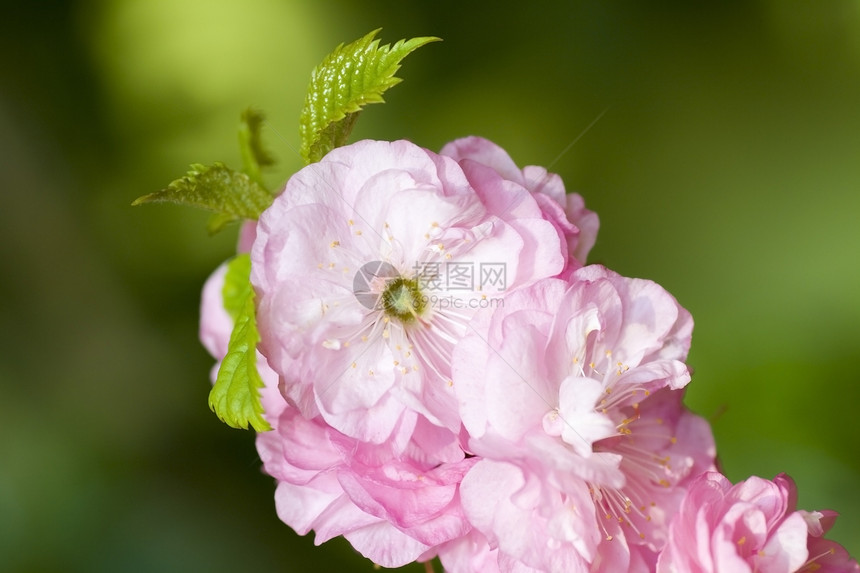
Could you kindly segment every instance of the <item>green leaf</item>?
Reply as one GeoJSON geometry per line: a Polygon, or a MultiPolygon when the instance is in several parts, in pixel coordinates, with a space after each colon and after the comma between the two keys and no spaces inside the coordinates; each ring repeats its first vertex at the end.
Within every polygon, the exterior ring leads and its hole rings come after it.
{"type": "Polygon", "coordinates": [[[131,205],[165,202],[197,207],[213,211],[217,214],[209,224],[210,231],[217,230],[230,221],[242,219],[256,219],[271,204],[273,197],[259,184],[251,179],[247,174],[231,170],[221,163],[217,162],[208,167],[193,163],[187,175],[170,183],[166,189],[136,199],[131,205]]]}
{"type": "Polygon", "coordinates": [[[240,118],[239,139],[240,151],[242,158],[244,172],[249,175],[252,180],[264,187],[261,175],[261,168],[272,166],[275,162],[271,155],[263,148],[261,138],[261,129],[265,121],[265,116],[261,111],[249,108],[242,113],[240,118]]]}
{"type": "Polygon", "coordinates": [[[260,339],[255,320],[254,292],[250,282],[250,255],[244,254],[236,257],[229,263],[222,292],[225,308],[234,320],[234,326],[228,345],[228,351],[223,359],[214,385],[209,396],[209,406],[223,422],[234,428],[247,429],[249,424],[258,432],[272,430],[264,417],[259,391],[264,385],[256,366],[256,346],[260,339]]]}
{"type": "Polygon", "coordinates": [[[399,41],[392,46],[386,45],[379,47],[379,40],[373,39],[379,31],[378,29],[347,45],[341,44],[314,69],[300,119],[301,155],[307,164],[318,161],[331,149],[345,144],[359,113],[366,104],[383,102],[382,94],[402,80],[394,76],[402,59],[421,46],[440,39],[433,37],[422,37],[399,41]]]}
{"type": "Polygon", "coordinates": [[[249,254],[245,253],[236,256],[229,262],[221,294],[224,308],[235,323],[248,298],[253,298],[254,293],[250,280],[251,262],[249,254]]]}
{"type": "Polygon", "coordinates": [[[228,224],[241,219],[238,217],[224,213],[214,213],[209,219],[207,223],[207,230],[210,235],[214,235],[221,230],[228,224]]]}

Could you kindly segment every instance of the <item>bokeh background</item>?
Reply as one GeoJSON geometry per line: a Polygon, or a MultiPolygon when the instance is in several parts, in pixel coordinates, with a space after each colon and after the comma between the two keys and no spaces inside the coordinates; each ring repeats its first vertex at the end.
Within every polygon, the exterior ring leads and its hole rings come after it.
{"type": "Polygon", "coordinates": [[[235,138],[239,111],[252,104],[268,112],[267,142],[280,161],[269,180],[276,186],[299,167],[297,119],[311,68],[335,46],[381,26],[385,42],[425,34],[444,38],[408,57],[386,105],[367,109],[355,137],[408,138],[433,150],[459,135],[480,134],[504,146],[519,164],[549,165],[601,215],[602,227],[592,258],[626,275],[655,279],[671,291],[696,319],[687,404],[713,422],[723,469],[734,480],[787,472],[798,482],[803,509],[835,508],[843,513],[830,536],[860,556],[860,192],[860,2],[761,0],[718,2],[654,1],[465,2],[125,0],[54,1],[6,6],[0,25],[0,567],[11,572],[372,571],[372,565],[338,540],[318,549],[276,520],[271,479],[261,473],[251,433],[228,429],[206,407],[211,361],[196,339],[200,287],[209,273],[234,251],[236,228],[208,238],[205,214],[170,206],[129,207],[130,202],[183,174],[190,162],[240,164],[235,138]],[[601,114],[605,114],[566,153],[560,154],[601,114]]]}

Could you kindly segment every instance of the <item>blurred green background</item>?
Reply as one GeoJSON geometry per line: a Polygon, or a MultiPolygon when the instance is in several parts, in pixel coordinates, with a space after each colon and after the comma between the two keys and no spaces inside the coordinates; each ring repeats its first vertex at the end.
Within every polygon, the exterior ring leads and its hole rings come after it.
{"type": "Polygon", "coordinates": [[[723,469],[734,480],[787,472],[799,483],[801,508],[834,508],[843,513],[830,536],[860,555],[860,372],[860,2],[555,1],[505,6],[496,2],[434,2],[84,0],[24,3],[3,10],[0,79],[0,570],[17,572],[216,571],[372,571],[372,566],[339,541],[318,549],[276,520],[271,479],[261,473],[251,434],[226,428],[206,408],[211,361],[197,341],[199,291],[208,274],[234,251],[235,229],[209,239],[204,214],[166,206],[131,208],[128,203],[183,174],[190,162],[240,164],[236,143],[237,115],[250,104],[268,111],[267,143],[281,161],[270,179],[276,185],[299,167],[297,119],[311,68],[336,45],[381,26],[384,42],[423,34],[444,38],[408,57],[386,105],[368,108],[355,137],[407,138],[434,150],[459,135],[480,134],[504,146],[519,164],[551,165],[602,219],[601,232],[591,258],[627,275],[655,279],[671,291],[696,319],[688,404],[713,422],[723,469]],[[604,109],[606,113],[565,155],[558,156],[604,109]]]}

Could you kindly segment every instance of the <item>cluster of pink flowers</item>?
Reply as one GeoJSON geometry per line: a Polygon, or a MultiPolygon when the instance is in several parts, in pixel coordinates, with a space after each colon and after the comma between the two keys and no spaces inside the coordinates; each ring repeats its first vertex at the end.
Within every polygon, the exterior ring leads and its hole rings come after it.
{"type": "MultiPolygon", "coordinates": [[[[601,266],[584,264],[598,230],[598,219],[577,194],[566,194],[561,178],[539,167],[518,168],[505,151],[487,140],[473,137],[449,143],[437,154],[407,142],[363,141],[337,149],[295,174],[268,210],[243,230],[239,249],[250,252],[259,331],[258,368],[265,383],[261,399],[272,431],[259,434],[257,444],[266,472],[277,480],[276,505],[279,517],[302,535],[314,530],[317,544],[342,534],[364,556],[387,568],[438,557],[450,572],[731,572],[860,571],[841,547],[822,538],[836,514],[796,511],[794,483],[780,475],[772,482],[755,478],[734,486],[715,471],[715,450],[709,423],[685,409],[681,398],[691,375],[685,363],[693,326],[691,316],[669,293],[651,281],[623,277],[601,266]]],[[[232,324],[221,303],[222,268],[207,282],[202,304],[201,339],[216,359],[224,358],[232,324]]]]}

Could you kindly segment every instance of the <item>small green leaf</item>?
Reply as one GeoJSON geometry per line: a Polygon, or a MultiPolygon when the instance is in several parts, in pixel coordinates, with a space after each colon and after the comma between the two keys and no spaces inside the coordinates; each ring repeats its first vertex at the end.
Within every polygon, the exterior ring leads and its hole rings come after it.
{"type": "Polygon", "coordinates": [[[248,174],[253,181],[257,182],[260,186],[264,186],[261,176],[261,168],[271,166],[275,163],[271,155],[263,148],[261,138],[261,128],[265,121],[265,116],[261,111],[250,108],[243,112],[240,119],[239,138],[240,151],[242,158],[244,172],[248,174]]]}
{"type": "Polygon", "coordinates": [[[217,162],[208,167],[194,163],[187,175],[170,183],[166,189],[136,199],[131,205],[165,202],[197,207],[213,211],[217,214],[209,224],[210,231],[217,230],[230,221],[242,219],[256,219],[271,204],[273,197],[260,185],[244,173],[234,171],[217,162]]]}
{"type": "Polygon", "coordinates": [[[223,422],[234,428],[247,429],[249,424],[258,432],[272,430],[264,417],[259,391],[264,385],[256,366],[256,345],[260,338],[256,325],[254,299],[254,292],[250,282],[250,257],[246,254],[236,256],[229,264],[222,293],[225,308],[234,320],[234,326],[228,345],[228,351],[221,363],[216,382],[209,395],[209,406],[223,422]]]}
{"type": "Polygon", "coordinates": [[[254,293],[250,281],[251,262],[249,254],[245,253],[236,256],[229,262],[222,289],[223,306],[235,323],[248,297],[253,298],[254,293]]]}
{"type": "Polygon", "coordinates": [[[347,45],[341,44],[314,69],[300,119],[301,154],[307,164],[318,161],[331,149],[345,144],[359,113],[366,104],[383,102],[382,94],[402,80],[394,76],[402,59],[421,46],[440,39],[433,37],[422,37],[398,41],[393,47],[389,45],[379,46],[379,40],[373,39],[379,31],[378,29],[347,45]]]}

